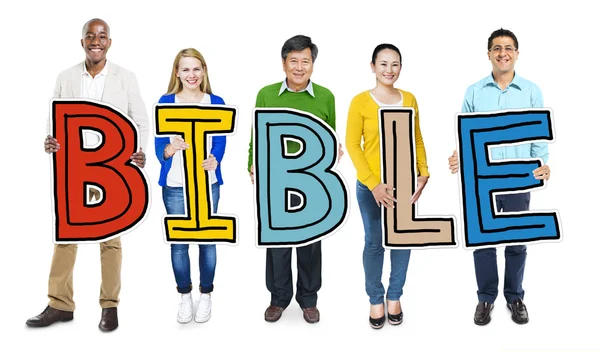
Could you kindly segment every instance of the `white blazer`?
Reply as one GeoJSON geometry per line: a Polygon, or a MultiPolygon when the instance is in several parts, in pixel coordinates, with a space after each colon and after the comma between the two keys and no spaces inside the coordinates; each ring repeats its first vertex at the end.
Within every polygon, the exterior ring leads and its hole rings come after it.
{"type": "MultiPolygon", "coordinates": [[[[149,122],[146,110],[141,96],[137,79],[133,73],[107,60],[107,65],[108,74],[106,78],[105,85],[101,101],[111,104],[125,112],[135,122],[139,129],[141,136],[141,146],[145,153],[147,153],[147,145],[149,130],[149,122]]],[[[84,61],[60,73],[57,79],[53,95],[54,98],[81,98],[81,84],[84,61]]]]}

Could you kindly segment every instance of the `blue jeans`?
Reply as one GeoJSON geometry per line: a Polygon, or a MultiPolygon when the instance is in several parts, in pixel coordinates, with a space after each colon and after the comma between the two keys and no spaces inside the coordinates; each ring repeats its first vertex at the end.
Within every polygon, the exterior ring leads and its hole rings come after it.
{"type": "MultiPolygon", "coordinates": [[[[189,253],[189,244],[171,244],[171,259],[178,292],[183,294],[191,292],[192,288],[189,253]]],[[[209,245],[199,244],[200,291],[203,293],[209,293],[213,291],[213,286],[216,264],[216,246],[213,244],[209,245]]],[[[171,187],[165,186],[163,189],[163,200],[168,214],[185,214],[185,206],[183,192],[183,187],[171,187]]],[[[213,200],[213,212],[217,211],[220,194],[220,185],[214,182],[211,189],[213,200]]]]}
{"type": "MultiPolygon", "coordinates": [[[[474,250],[474,259],[476,276],[478,288],[478,298],[480,302],[494,303],[495,299],[497,298],[499,281],[497,265],[496,247],[474,250]]],[[[512,246],[506,246],[504,250],[505,260],[504,295],[507,303],[512,303],[515,299],[524,299],[524,291],[522,285],[524,274],[527,252],[525,245],[516,245],[512,246]]],[[[525,211],[529,210],[530,193],[521,193],[519,194],[505,194],[496,196],[496,206],[498,212],[506,212],[525,211]]]]}
{"type": "MultiPolygon", "coordinates": [[[[365,275],[365,286],[372,305],[381,304],[384,302],[383,298],[385,290],[381,280],[385,251],[382,244],[381,212],[370,190],[363,184],[357,181],[356,192],[365,232],[365,243],[363,253],[363,263],[365,275]]],[[[390,252],[391,270],[387,295],[387,299],[393,301],[399,300],[403,293],[403,287],[405,283],[408,265],[411,251],[407,249],[392,249],[390,252]]]]}

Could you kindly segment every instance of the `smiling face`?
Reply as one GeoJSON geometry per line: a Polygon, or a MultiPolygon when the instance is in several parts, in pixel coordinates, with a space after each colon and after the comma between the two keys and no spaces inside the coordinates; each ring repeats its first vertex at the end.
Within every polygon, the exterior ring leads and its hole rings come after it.
{"type": "Polygon", "coordinates": [[[376,76],[378,83],[387,86],[391,86],[395,83],[399,76],[401,69],[400,57],[398,53],[393,50],[389,49],[382,49],[377,55],[375,62],[375,64],[371,63],[371,67],[376,76]]]}
{"type": "Polygon", "coordinates": [[[205,72],[201,61],[194,57],[182,57],[179,61],[177,73],[177,76],[180,80],[184,89],[192,90],[199,89],[204,77],[205,72]]]}
{"type": "Polygon", "coordinates": [[[83,32],[83,36],[81,40],[81,44],[86,54],[86,61],[91,64],[98,64],[106,59],[106,54],[111,45],[111,42],[108,25],[104,22],[100,20],[89,22],[83,32]]]}
{"type": "Polygon", "coordinates": [[[313,71],[313,61],[311,55],[311,48],[306,48],[301,51],[291,51],[283,62],[283,69],[286,74],[288,87],[293,90],[296,91],[300,90],[306,87],[313,71]]]}
{"type": "Polygon", "coordinates": [[[493,39],[491,47],[488,52],[488,57],[492,64],[494,73],[498,75],[514,72],[514,66],[518,57],[519,51],[515,48],[515,44],[513,39],[507,36],[501,36],[493,39]]]}

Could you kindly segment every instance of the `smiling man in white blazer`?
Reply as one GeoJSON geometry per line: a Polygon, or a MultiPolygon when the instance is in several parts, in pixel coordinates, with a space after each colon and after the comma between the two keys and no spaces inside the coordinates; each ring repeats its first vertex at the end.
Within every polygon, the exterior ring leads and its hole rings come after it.
{"type": "MultiPolygon", "coordinates": [[[[62,72],[58,77],[54,91],[53,98],[84,98],[102,101],[117,107],[133,119],[141,134],[141,147],[131,158],[138,166],[143,168],[145,164],[145,155],[143,151],[147,143],[149,128],[149,121],[136,78],[134,74],[115,64],[107,61],[106,54],[111,45],[110,28],[106,22],[95,17],[83,26],[81,44],[87,57],[84,61],[62,72]]],[[[48,290],[49,303],[45,310],[40,314],[27,320],[26,325],[33,327],[46,327],[57,321],[72,321],[75,307],[73,299],[73,271],[77,250],[77,244],[55,244],[49,279],[48,290]]],[[[119,237],[100,244],[100,254],[102,270],[102,279],[100,293],[100,304],[102,311],[99,327],[102,331],[110,331],[118,328],[117,308],[121,283],[121,242],[119,237]]],[[[52,153],[60,150],[60,142],[48,134],[44,144],[46,153],[52,153]]]]}

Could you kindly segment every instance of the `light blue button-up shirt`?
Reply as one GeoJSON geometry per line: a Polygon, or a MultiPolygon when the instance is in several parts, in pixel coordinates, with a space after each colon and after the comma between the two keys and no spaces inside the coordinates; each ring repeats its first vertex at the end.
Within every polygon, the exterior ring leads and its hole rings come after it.
{"type": "MultiPolygon", "coordinates": [[[[533,83],[519,76],[515,73],[514,77],[510,84],[503,91],[494,80],[492,74],[472,85],[467,89],[462,108],[462,112],[485,112],[509,109],[538,108],[544,108],[542,94],[539,88],[533,83]]],[[[523,144],[519,145],[494,147],[491,148],[491,159],[495,160],[525,158],[541,158],[545,165],[549,158],[547,142],[537,142],[535,143],[523,144]]]]}

